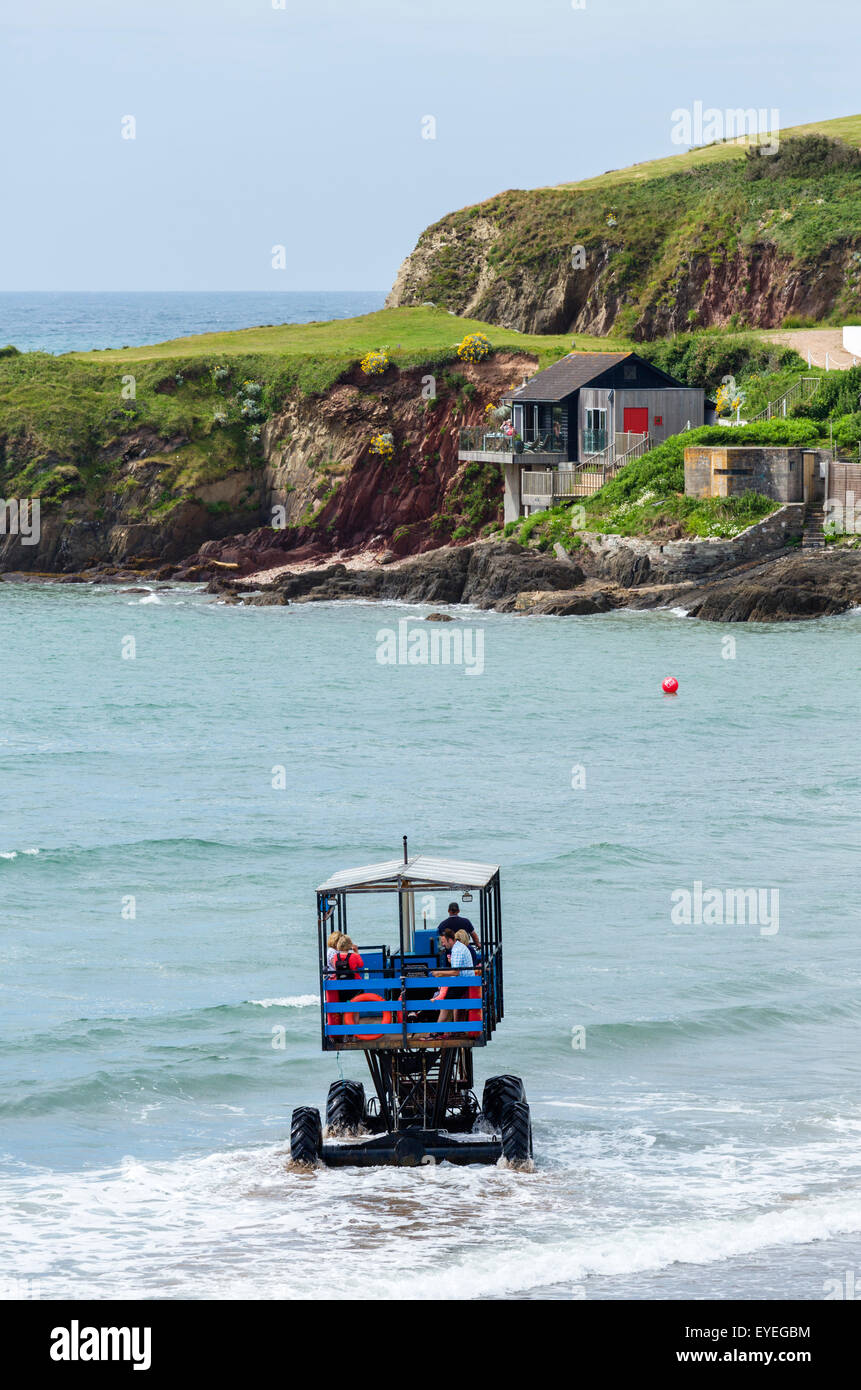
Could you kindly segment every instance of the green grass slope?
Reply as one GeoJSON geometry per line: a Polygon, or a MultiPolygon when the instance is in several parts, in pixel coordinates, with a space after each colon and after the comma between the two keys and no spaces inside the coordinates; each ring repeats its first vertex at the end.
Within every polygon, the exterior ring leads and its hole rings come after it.
{"type": "MultiPolygon", "coordinates": [[[[115,363],[204,358],[250,354],[277,355],[299,370],[302,364],[321,363],[341,364],[341,369],[370,350],[386,346],[391,361],[401,367],[420,365],[438,356],[450,361],[455,355],[455,347],[467,333],[484,332],[496,348],[509,348],[535,355],[544,366],[571,350],[571,335],[529,335],[478,320],[462,319],[440,308],[416,307],[388,309],[354,318],[306,324],[285,324],[185,337],[150,346],[112,349],[70,355],[81,361],[115,363]]],[[[582,337],[576,345],[584,350],[616,351],[630,345],[624,338],[582,337]]]]}
{"type": "MultiPolygon", "coordinates": [[[[555,187],[590,189],[631,182],[640,182],[669,176],[700,167],[744,158],[749,142],[743,139],[698,147],[669,156],[640,163],[575,182],[559,184],[555,187]]],[[[853,115],[781,129],[779,133],[781,141],[819,134],[861,149],[861,115],[853,115]]]]}

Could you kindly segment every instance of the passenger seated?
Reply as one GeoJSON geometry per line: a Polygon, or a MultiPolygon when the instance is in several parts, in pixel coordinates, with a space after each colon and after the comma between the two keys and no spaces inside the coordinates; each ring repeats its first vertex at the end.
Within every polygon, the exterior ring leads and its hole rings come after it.
{"type": "MultiPolygon", "coordinates": [[[[351,979],[356,980],[360,978],[359,972],[364,968],[363,958],[356,951],[350,936],[339,934],[331,959],[330,970],[336,980],[351,979]]],[[[326,1002],[334,1003],[350,1000],[360,991],[337,991],[331,990],[326,992],[326,1002]]]]}
{"type": "Polygon", "coordinates": [[[477,946],[471,942],[465,930],[459,929],[456,933],[456,940],[465,946],[469,952],[474,966],[478,965],[480,960],[481,954],[477,946]]]}
{"type": "MultiPolygon", "coordinates": [[[[455,975],[473,972],[473,960],[465,941],[457,939],[459,934],[466,938],[466,932],[456,933],[453,927],[447,925],[442,932],[443,946],[449,961],[450,968],[446,970],[438,970],[431,972],[435,976],[455,975]]],[[[446,989],[446,999],[463,998],[467,996],[467,988],[463,986],[451,986],[446,989]]],[[[460,1021],[458,1016],[453,1015],[451,1011],[445,1010],[439,1014],[437,1022],[460,1021]]]]}
{"type": "Polygon", "coordinates": [[[336,950],[334,962],[335,975],[337,979],[360,979],[360,973],[364,968],[364,963],[362,958],[355,949],[354,944],[349,936],[344,935],[340,937],[336,950]]]}

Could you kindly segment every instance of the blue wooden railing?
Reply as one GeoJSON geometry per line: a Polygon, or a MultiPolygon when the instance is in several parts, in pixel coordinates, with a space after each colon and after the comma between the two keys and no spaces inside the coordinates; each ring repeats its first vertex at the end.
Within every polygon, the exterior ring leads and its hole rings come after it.
{"type": "Polygon", "coordinates": [[[358,1041],[372,1041],[382,1035],[404,1035],[404,1024],[397,1019],[404,1012],[438,1013],[446,1011],[461,1014],[478,1013],[480,1018],[442,1023],[435,1022],[407,1021],[406,1035],[482,1034],[484,1030],[484,985],[481,975],[466,973],[456,975],[407,977],[405,984],[390,975],[373,974],[351,980],[323,979],[325,995],[376,993],[382,997],[378,1000],[324,999],[324,1032],[327,1037],[342,1039],[354,1038],[358,1041]],[[451,988],[468,988],[479,992],[473,997],[451,997],[451,988]],[[445,998],[437,1000],[418,996],[419,992],[426,995],[444,988],[450,992],[445,998]],[[345,1022],[344,1015],[354,1015],[357,1021],[345,1022]],[[390,1021],[382,1022],[383,1015],[391,1015],[390,1021]]]}

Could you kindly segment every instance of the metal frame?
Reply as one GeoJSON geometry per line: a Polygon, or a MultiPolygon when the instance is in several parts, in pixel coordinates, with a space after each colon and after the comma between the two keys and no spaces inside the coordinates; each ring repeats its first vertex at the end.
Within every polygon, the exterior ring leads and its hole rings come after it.
{"type": "MultiPolygon", "coordinates": [[[[321,1046],[324,1051],[363,1050],[379,1105],[379,1124],[386,1134],[386,1139],[325,1146],[326,1163],[378,1163],[400,1136],[413,1134],[417,1152],[462,1162],[493,1161],[500,1155],[499,1141],[488,1136],[469,1141],[446,1139],[446,1133],[471,1131],[479,1112],[473,1089],[472,1047],[486,1045],[504,1012],[502,956],[501,894],[499,868],[493,868],[483,884],[456,879],[442,882],[410,877],[408,873],[392,872],[389,881],[346,883],[333,889],[322,886],[317,893],[319,968],[321,999],[321,1046]],[[451,986],[481,985],[480,1021],[441,1024],[409,1024],[409,994],[427,986],[433,957],[412,957],[420,965],[426,958],[429,969],[422,975],[410,970],[411,925],[405,908],[408,895],[430,891],[461,895],[468,891],[477,896],[482,958],[475,973],[447,977],[451,986]],[[394,893],[398,895],[398,955],[386,947],[360,947],[366,954],[380,952],[383,970],[372,969],[364,980],[335,981],[328,970],[326,939],[331,929],[347,935],[348,897],[352,894],[394,893]],[[383,996],[383,1003],[360,1003],[352,1010],[326,997],[328,993],[362,993],[361,984],[383,996]],[[349,1011],[363,1020],[350,1026],[384,1030],[374,1039],[357,1038],[330,1020],[349,1011]],[[376,1022],[374,1015],[400,1012],[402,1020],[385,1025],[376,1022]]],[[[473,1008],[451,1009],[457,1014],[477,1012],[478,999],[469,1000],[473,1008]]],[[[404,839],[404,867],[418,862],[409,860],[404,839]]],[[[409,1145],[397,1162],[410,1161],[409,1145]]]]}

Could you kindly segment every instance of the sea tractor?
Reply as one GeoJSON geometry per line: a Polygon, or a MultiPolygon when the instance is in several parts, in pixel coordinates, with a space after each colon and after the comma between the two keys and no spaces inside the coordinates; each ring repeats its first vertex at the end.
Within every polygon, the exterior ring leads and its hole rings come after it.
{"type": "Polygon", "coordinates": [[[322,1051],[342,1054],[364,1053],[373,1090],[367,1097],[362,1081],[340,1078],[330,1084],[324,1127],[318,1108],[303,1106],[292,1111],[291,1158],[297,1164],[414,1166],[432,1161],[464,1164],[497,1162],[502,1156],[514,1165],[528,1166],[533,1152],[530,1115],[521,1078],[506,1073],[486,1080],[480,1107],[474,1089],[473,1048],[486,1046],[503,1014],[503,986],[500,879],[498,866],[409,855],[405,836],[402,858],[335,873],[317,889],[322,1051]],[[472,921],[480,942],[470,970],[451,971],[434,908],[437,900],[458,900],[478,907],[466,907],[463,915],[472,921]],[[362,964],[346,979],[338,962],[331,968],[327,954],[328,938],[335,933],[350,935],[362,964]],[[373,920],[374,926],[350,929],[348,905],[352,916],[373,920]],[[390,937],[389,944],[372,944],[375,933],[390,937]],[[368,895],[385,895],[382,910],[368,895]],[[417,920],[416,899],[423,915],[417,920]]]}

